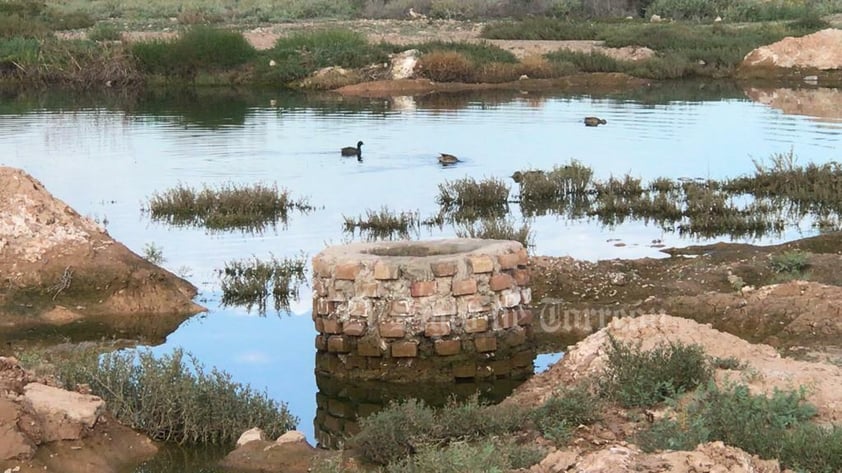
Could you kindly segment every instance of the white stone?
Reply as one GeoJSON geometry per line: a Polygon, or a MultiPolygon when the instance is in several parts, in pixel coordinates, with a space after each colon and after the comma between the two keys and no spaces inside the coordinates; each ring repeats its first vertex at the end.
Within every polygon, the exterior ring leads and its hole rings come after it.
{"type": "Polygon", "coordinates": [[[650,19],[650,22],[654,22],[653,23],[662,21],[662,19],[659,15],[655,14],[653,14],[650,19]]]}
{"type": "Polygon", "coordinates": [[[41,419],[42,428],[44,441],[80,439],[85,430],[93,427],[105,409],[105,402],[97,396],[81,394],[38,383],[29,383],[24,388],[24,400],[41,419]]]}
{"type": "Polygon", "coordinates": [[[722,18],[719,16],[717,16],[714,20],[714,22],[718,22],[717,23],[722,21],[722,18]]]}
{"type": "Polygon", "coordinates": [[[275,67],[277,64],[278,63],[274,60],[270,60],[269,62],[269,66],[271,67],[275,67]]]}
{"type": "Polygon", "coordinates": [[[242,433],[238,439],[236,443],[237,447],[244,445],[253,441],[261,441],[266,440],[266,436],[264,431],[257,426],[242,433]]]}
{"type": "Polygon", "coordinates": [[[413,49],[392,55],[390,59],[391,64],[390,69],[391,80],[407,79],[414,76],[414,71],[420,54],[418,50],[413,49]]]}
{"type": "Polygon", "coordinates": [[[301,432],[296,430],[292,430],[287,432],[282,435],[276,440],[276,444],[297,443],[302,442],[306,442],[306,436],[301,432]]]}

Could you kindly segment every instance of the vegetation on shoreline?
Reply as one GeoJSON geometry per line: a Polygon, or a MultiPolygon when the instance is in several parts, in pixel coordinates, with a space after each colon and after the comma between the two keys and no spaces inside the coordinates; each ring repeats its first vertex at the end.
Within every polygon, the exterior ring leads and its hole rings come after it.
{"type": "Polygon", "coordinates": [[[214,368],[208,373],[197,359],[177,349],[170,354],[157,357],[148,351],[121,351],[100,355],[93,352],[81,353],[70,359],[56,362],[57,376],[70,390],[86,384],[94,394],[103,397],[109,410],[121,423],[145,433],[155,440],[183,444],[203,444],[232,445],[245,430],[258,426],[273,438],[296,427],[299,420],[288,412],[286,404],[277,402],[247,386],[232,381],[229,374],[214,368]]]}
{"type": "MultiPolygon", "coordinates": [[[[629,344],[610,338],[606,351],[606,365],[602,370],[572,386],[562,387],[540,405],[528,408],[512,403],[488,406],[479,404],[474,399],[462,404],[452,403],[440,409],[432,409],[415,399],[408,399],[362,419],[360,433],[349,439],[349,446],[367,461],[384,467],[386,471],[484,471],[489,468],[509,469],[526,468],[540,461],[547,451],[535,446],[535,431],[559,448],[565,448],[574,438],[574,431],[581,426],[599,423],[606,413],[626,408],[630,418],[643,417],[647,409],[662,405],[677,412],[645,425],[632,439],[648,451],[663,449],[691,450],[701,443],[719,440],[765,458],[779,458],[784,467],[814,471],[836,471],[839,467],[841,429],[820,427],[810,422],[817,408],[804,402],[804,391],[776,391],[770,396],[750,394],[747,385],[733,383],[720,388],[712,382],[713,369],[744,369],[737,359],[710,359],[699,346],[668,342],[645,351],[637,344],[629,344]]],[[[312,471],[365,471],[357,467],[346,468],[334,459],[322,459],[312,471]]]]}
{"type": "Polygon", "coordinates": [[[300,257],[286,258],[279,260],[273,256],[267,261],[256,258],[252,260],[238,260],[226,262],[224,269],[218,271],[221,280],[222,298],[222,305],[226,306],[235,305],[244,306],[250,312],[256,305],[259,315],[266,315],[268,302],[271,295],[275,312],[290,311],[290,301],[297,300],[300,287],[307,283],[306,270],[307,260],[302,254],[300,257]]]}

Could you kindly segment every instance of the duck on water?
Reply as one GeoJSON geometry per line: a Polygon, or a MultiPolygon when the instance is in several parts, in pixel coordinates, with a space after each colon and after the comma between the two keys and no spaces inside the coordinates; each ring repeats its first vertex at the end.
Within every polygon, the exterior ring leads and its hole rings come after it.
{"type": "Polygon", "coordinates": [[[356,156],[360,161],[362,157],[361,153],[361,149],[363,145],[363,141],[358,141],[356,147],[350,146],[341,148],[341,156],[356,156]]]}
{"type": "Polygon", "coordinates": [[[445,166],[455,164],[461,161],[455,156],[450,154],[444,153],[440,153],[440,156],[438,157],[438,161],[440,164],[445,166]]]}

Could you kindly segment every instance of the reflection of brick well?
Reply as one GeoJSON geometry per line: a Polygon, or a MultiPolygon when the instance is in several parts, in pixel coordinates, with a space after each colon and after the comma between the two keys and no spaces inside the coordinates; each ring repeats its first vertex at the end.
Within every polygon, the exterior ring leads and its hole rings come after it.
{"type": "Polygon", "coordinates": [[[520,243],[511,241],[470,239],[448,239],[435,241],[358,243],[327,248],[313,258],[314,318],[316,328],[317,370],[340,378],[375,379],[410,382],[422,380],[452,381],[459,378],[507,377],[532,371],[533,352],[526,347],[526,340],[531,333],[532,313],[527,307],[531,299],[526,251],[520,243]]]}

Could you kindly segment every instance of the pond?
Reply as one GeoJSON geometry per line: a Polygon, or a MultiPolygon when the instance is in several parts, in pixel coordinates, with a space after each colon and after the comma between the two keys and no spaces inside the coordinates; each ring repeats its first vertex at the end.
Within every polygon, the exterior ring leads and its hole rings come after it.
{"type": "MultiPolygon", "coordinates": [[[[515,170],[548,169],[576,159],[593,168],[597,179],[627,174],[647,180],[661,176],[673,178],[727,178],[754,172],[754,161],[793,151],[800,163],[837,161],[842,147],[842,120],[793,114],[749,100],[735,84],[684,84],[603,96],[503,92],[376,99],[358,99],[268,91],[243,93],[227,90],[149,94],[142,97],[20,94],[0,98],[0,164],[24,169],[43,182],[47,189],[79,212],[104,223],[110,235],[140,255],[150,244],[162,251],[164,266],[200,287],[199,302],[210,310],[185,322],[153,351],[164,353],[181,346],[208,366],[232,372],[235,380],[265,391],[273,398],[287,402],[311,442],[319,435],[314,426],[318,385],[314,375],[315,351],[310,289],[304,287],[288,313],[260,316],[243,308],[222,306],[218,273],[230,259],[313,256],[327,246],[361,238],[343,232],[343,217],[357,217],[386,206],[395,211],[418,211],[422,218],[436,214],[439,183],[464,177],[508,179],[515,170]],[[197,187],[231,183],[272,183],[315,206],[314,212],[292,212],[287,223],[260,233],[214,231],[156,223],[142,210],[153,194],[181,184],[197,187]],[[362,161],[340,156],[339,148],[353,145],[363,140],[362,161]],[[455,154],[462,162],[442,168],[436,158],[442,152],[455,154]],[[606,126],[584,127],[583,116],[605,118],[606,126]]],[[[608,228],[593,219],[571,220],[551,215],[531,218],[536,254],[574,257],[588,260],[663,256],[654,241],[670,247],[712,241],[687,238],[638,220],[608,228]]],[[[808,224],[790,226],[779,234],[738,241],[767,244],[816,233],[808,224]]],[[[422,228],[416,238],[455,237],[454,227],[422,228]]],[[[535,364],[541,370],[558,355],[540,355],[535,364]]],[[[517,206],[513,206],[514,219],[521,221],[517,206]]]]}

